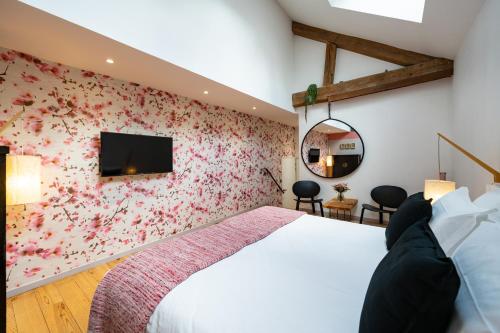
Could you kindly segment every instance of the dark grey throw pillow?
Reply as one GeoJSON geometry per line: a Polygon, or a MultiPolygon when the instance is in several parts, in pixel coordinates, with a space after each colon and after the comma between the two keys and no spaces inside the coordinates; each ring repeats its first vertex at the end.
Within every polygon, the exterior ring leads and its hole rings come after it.
{"type": "Polygon", "coordinates": [[[454,303],[460,284],[460,280],[452,260],[446,256],[433,234],[426,220],[422,219],[408,228],[379,264],[372,277],[365,298],[360,320],[359,333],[421,333],[446,332],[449,323],[454,310],[454,303]]]}
{"type": "Polygon", "coordinates": [[[430,200],[425,200],[422,192],[418,192],[408,197],[391,217],[385,232],[387,249],[389,250],[408,227],[412,225],[416,222],[424,218],[428,221],[432,218],[432,208],[430,200]]]}

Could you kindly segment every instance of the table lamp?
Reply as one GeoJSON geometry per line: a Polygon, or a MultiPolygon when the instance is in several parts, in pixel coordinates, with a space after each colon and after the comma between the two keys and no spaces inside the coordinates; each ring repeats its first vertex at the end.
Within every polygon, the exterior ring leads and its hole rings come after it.
{"type": "Polygon", "coordinates": [[[444,195],[455,190],[456,183],[452,181],[438,180],[425,180],[424,191],[424,196],[425,200],[432,199],[433,204],[435,202],[444,195]]]}

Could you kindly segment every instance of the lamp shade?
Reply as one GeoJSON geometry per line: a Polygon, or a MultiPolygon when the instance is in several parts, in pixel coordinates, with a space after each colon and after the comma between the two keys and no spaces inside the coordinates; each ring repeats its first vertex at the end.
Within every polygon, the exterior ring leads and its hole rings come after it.
{"type": "Polygon", "coordinates": [[[326,166],[329,167],[333,166],[334,162],[333,157],[332,155],[328,155],[327,157],[326,155],[326,166]]]}
{"type": "Polygon", "coordinates": [[[435,202],[444,195],[455,190],[456,186],[455,182],[450,181],[434,180],[425,180],[424,193],[424,198],[428,200],[428,199],[432,199],[433,202],[435,202]]]}
{"type": "Polygon", "coordinates": [[[6,162],[6,205],[15,205],[32,203],[40,201],[41,197],[41,160],[39,156],[19,155],[7,155],[6,162]]]}

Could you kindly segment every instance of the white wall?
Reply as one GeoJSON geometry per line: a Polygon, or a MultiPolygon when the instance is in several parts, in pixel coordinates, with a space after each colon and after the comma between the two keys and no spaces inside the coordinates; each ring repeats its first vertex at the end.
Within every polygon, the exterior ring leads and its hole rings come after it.
{"type": "Polygon", "coordinates": [[[188,1],[164,0],[121,1],[117,0],[56,1],[44,0],[25,0],[26,3],[89,29],[223,84],[281,108],[292,111],[290,92],[292,65],[293,38],[290,19],[275,1],[263,0],[192,0],[188,1]]]}
{"type": "MultiPolygon", "coordinates": [[[[500,44],[500,0],[487,0],[480,11],[467,35],[455,60],[455,74],[453,80],[453,137],[456,142],[498,170],[500,169],[500,44]]],[[[473,198],[485,192],[485,185],[493,181],[492,176],[474,163],[459,153],[453,153],[454,169],[455,178],[459,185],[467,185],[473,198]]]]}
{"type": "MultiPolygon", "coordinates": [[[[423,190],[424,179],[437,178],[437,131],[448,133],[450,129],[451,109],[451,79],[443,79],[414,86],[333,103],[332,108],[332,117],[345,121],[357,130],[363,138],[366,150],[364,159],[360,167],[352,174],[346,177],[335,179],[326,179],[316,176],[309,171],[301,161],[299,165],[299,178],[317,181],[321,186],[321,196],[326,200],[336,195],[330,185],[346,181],[352,189],[346,196],[359,198],[360,203],[355,214],[359,216],[362,202],[371,202],[370,192],[375,186],[388,184],[400,186],[406,189],[409,194],[423,190]]],[[[299,37],[294,37],[295,72],[294,91],[305,90],[309,83],[320,84],[322,80],[325,45],[299,37]]],[[[398,68],[398,66],[339,49],[337,56],[337,65],[335,75],[335,82],[398,68]]],[[[299,108],[299,144],[310,128],[328,116],[327,104],[318,104],[308,108],[308,121],[304,119],[303,108],[299,108]]],[[[443,169],[451,173],[448,147],[442,147],[443,169]]]]}

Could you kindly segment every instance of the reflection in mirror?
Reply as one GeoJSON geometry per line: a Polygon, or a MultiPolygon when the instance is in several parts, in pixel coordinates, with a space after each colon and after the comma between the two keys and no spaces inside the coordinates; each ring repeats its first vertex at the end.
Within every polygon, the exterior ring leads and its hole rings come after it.
{"type": "Polygon", "coordinates": [[[364,154],[364,145],[360,135],[356,130],[349,125],[339,120],[333,119],[328,119],[319,123],[309,130],[302,143],[301,153],[303,161],[310,171],[321,177],[332,178],[336,178],[343,177],[351,173],[361,164],[364,154]]]}

